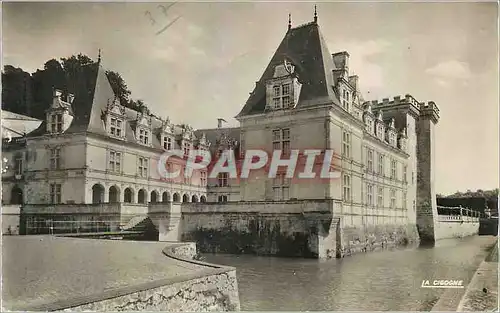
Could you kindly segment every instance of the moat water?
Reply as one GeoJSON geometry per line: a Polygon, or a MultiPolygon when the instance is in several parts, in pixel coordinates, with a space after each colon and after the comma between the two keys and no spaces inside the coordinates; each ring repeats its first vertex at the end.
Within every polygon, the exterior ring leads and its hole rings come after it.
{"type": "MultiPolygon", "coordinates": [[[[466,287],[480,263],[485,257],[491,244],[491,237],[476,236],[467,238],[440,241],[435,247],[424,247],[389,250],[354,255],[346,258],[321,261],[317,260],[267,257],[244,255],[219,255],[203,254],[205,261],[236,267],[240,297],[241,309],[251,311],[277,311],[354,310],[429,311],[446,289],[421,288],[423,280],[447,279],[452,280],[463,280],[466,287]]],[[[457,306],[460,298],[456,298],[457,306]]]]}

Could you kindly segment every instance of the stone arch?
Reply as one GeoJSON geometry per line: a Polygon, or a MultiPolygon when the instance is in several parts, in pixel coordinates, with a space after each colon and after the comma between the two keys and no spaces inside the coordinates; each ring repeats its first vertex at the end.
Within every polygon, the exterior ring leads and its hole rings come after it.
{"type": "Polygon", "coordinates": [[[134,197],[134,192],[132,188],[128,187],[124,190],[124,202],[129,203],[133,203],[134,197]]]}
{"type": "Polygon", "coordinates": [[[198,202],[198,198],[197,195],[193,195],[191,199],[191,202],[196,203],[198,202]]]}
{"type": "Polygon", "coordinates": [[[140,189],[138,192],[138,199],[137,203],[146,204],[147,202],[147,193],[145,189],[140,189]]]}
{"type": "Polygon", "coordinates": [[[12,188],[11,193],[11,204],[23,204],[24,200],[23,195],[23,190],[18,186],[16,185],[12,188]]]}
{"type": "Polygon", "coordinates": [[[205,201],[206,203],[206,198],[203,194],[200,198],[200,202],[204,203],[205,201]]]}
{"type": "Polygon", "coordinates": [[[150,202],[152,203],[156,203],[160,201],[158,201],[159,199],[159,194],[156,190],[152,190],[154,191],[151,191],[150,198],[150,202]]]}
{"type": "Polygon", "coordinates": [[[189,196],[188,194],[184,194],[182,198],[182,202],[186,203],[189,202],[189,196]]]}
{"type": "Polygon", "coordinates": [[[162,202],[170,202],[170,193],[166,191],[164,193],[163,191],[162,198],[162,202]]]}
{"type": "Polygon", "coordinates": [[[175,202],[180,202],[180,195],[178,193],[174,193],[173,196],[173,197],[172,201],[175,202]]]}
{"type": "Polygon", "coordinates": [[[92,186],[92,203],[96,204],[97,203],[104,203],[104,196],[105,190],[104,186],[98,183],[97,183],[92,186]]]}
{"type": "Polygon", "coordinates": [[[118,186],[114,185],[109,188],[108,197],[109,195],[109,201],[107,202],[114,203],[120,202],[120,191],[118,186]]]}

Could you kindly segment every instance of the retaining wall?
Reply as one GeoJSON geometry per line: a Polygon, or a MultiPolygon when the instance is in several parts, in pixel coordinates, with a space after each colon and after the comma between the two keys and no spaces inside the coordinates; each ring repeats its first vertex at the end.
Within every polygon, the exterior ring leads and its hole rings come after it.
{"type": "Polygon", "coordinates": [[[78,300],[85,303],[74,304],[66,303],[64,307],[58,309],[64,311],[170,311],[188,311],[192,312],[205,311],[240,311],[240,305],[236,275],[236,269],[229,267],[221,266],[192,260],[196,252],[196,244],[188,243],[169,246],[163,250],[164,256],[206,267],[195,274],[180,275],[173,278],[149,283],[138,286],[131,286],[125,289],[110,291],[105,294],[78,300]]]}

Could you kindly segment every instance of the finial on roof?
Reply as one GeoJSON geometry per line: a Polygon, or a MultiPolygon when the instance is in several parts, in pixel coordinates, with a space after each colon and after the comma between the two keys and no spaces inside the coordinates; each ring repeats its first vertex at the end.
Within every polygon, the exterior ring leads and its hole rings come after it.
{"type": "Polygon", "coordinates": [[[98,63],[102,62],[101,61],[101,49],[98,49],[98,63]]]}
{"type": "Polygon", "coordinates": [[[291,24],[291,14],[289,14],[288,29],[289,30],[290,30],[292,25],[291,24]]]}
{"type": "Polygon", "coordinates": [[[314,22],[317,23],[317,7],[315,4],[314,9],[314,22]]]}

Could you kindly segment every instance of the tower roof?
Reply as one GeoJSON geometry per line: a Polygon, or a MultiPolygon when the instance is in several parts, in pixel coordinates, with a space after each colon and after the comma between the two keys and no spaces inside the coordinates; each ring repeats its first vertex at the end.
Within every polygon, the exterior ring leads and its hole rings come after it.
{"type": "Polygon", "coordinates": [[[332,71],[335,69],[331,55],[316,22],[312,22],[288,30],[286,34],[247,101],[238,116],[242,116],[263,113],[266,106],[266,81],[273,78],[274,70],[275,66],[282,64],[285,59],[293,64],[299,80],[302,86],[297,108],[319,105],[332,104],[332,103],[339,104],[339,101],[334,92],[334,84],[332,71]]]}

